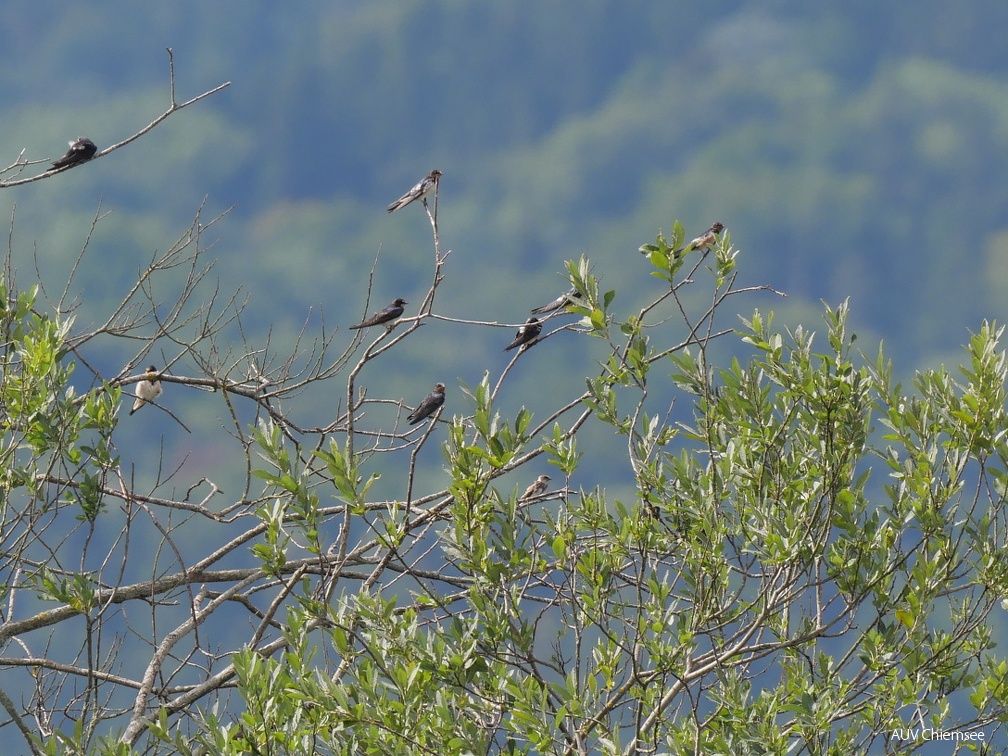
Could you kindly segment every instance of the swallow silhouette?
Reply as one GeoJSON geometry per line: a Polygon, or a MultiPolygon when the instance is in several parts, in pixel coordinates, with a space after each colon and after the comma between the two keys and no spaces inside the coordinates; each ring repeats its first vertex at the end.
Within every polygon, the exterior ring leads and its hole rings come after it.
{"type": "Polygon", "coordinates": [[[404,312],[404,305],[408,303],[403,298],[396,298],[393,302],[377,313],[356,325],[349,326],[350,329],[359,329],[381,324],[387,324],[399,318],[404,312]]]}
{"type": "Polygon", "coordinates": [[[76,140],[68,142],[69,148],[65,155],[52,163],[54,169],[59,169],[71,167],[90,159],[97,153],[97,148],[94,142],[87,137],[79,136],[76,140]]]}
{"type": "Polygon", "coordinates": [[[580,299],[582,294],[572,287],[566,292],[558,297],[554,300],[542,306],[534,308],[530,312],[534,314],[542,314],[556,311],[573,303],[575,299],[580,299]]]}
{"type": "Polygon", "coordinates": [[[716,240],[716,236],[722,232],[725,227],[723,223],[719,222],[715,222],[705,233],[694,239],[682,249],[675,251],[674,255],[678,255],[695,250],[707,250],[716,240]]]}
{"type": "Polygon", "coordinates": [[[391,213],[408,205],[417,199],[421,199],[426,207],[426,198],[437,185],[439,178],[443,175],[441,171],[434,169],[425,177],[401,197],[392,203],[387,208],[387,212],[391,213]]]}
{"type": "Polygon", "coordinates": [[[503,350],[505,352],[520,346],[524,347],[529,345],[541,334],[542,326],[536,317],[530,317],[525,324],[519,328],[513,341],[503,350]]]}
{"type": "Polygon", "coordinates": [[[423,400],[408,416],[409,425],[414,425],[422,421],[433,414],[438,408],[442,406],[445,400],[445,384],[439,382],[434,385],[432,392],[423,399],[423,400]]]}

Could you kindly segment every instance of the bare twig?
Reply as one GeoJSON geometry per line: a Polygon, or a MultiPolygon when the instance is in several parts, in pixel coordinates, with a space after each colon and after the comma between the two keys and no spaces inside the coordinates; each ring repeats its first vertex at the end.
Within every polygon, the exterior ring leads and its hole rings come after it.
{"type": "MultiPolygon", "coordinates": [[[[127,145],[145,135],[173,114],[230,86],[231,82],[225,82],[182,103],[177,103],[175,93],[174,62],[173,51],[171,47],[167,48],[169,60],[170,88],[170,107],[146,126],[125,139],[97,152],[90,160],[95,160],[127,145]]],[[[64,170],[51,167],[42,173],[21,179],[9,180],[0,180],[0,189],[18,186],[54,176],[64,170]]],[[[25,166],[45,161],[23,162],[24,149],[17,160],[5,169],[0,171],[0,175],[16,169],[20,172],[25,166]]]]}

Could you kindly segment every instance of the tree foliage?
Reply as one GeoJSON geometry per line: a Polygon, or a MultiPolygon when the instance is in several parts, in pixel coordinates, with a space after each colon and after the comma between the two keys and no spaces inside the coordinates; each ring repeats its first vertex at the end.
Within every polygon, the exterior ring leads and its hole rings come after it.
{"type": "Polygon", "coordinates": [[[436,203],[432,206],[433,282],[418,311],[391,328],[359,332],[337,353],[334,333],[300,340],[284,355],[247,342],[236,349],[223,342],[224,326],[242,320],[241,304],[207,291],[200,216],[166,253],[155,256],[103,327],[82,332],[60,306],[45,307],[36,288],[3,288],[3,563],[5,677],[0,704],[33,752],[324,753],[794,753],[911,752],[920,744],[893,734],[912,726],[999,734],[1008,701],[1007,664],[994,654],[989,617],[1005,595],[1006,363],[1000,326],[985,323],[967,345],[968,360],[957,379],[943,369],[918,374],[906,395],[881,351],[870,361],[854,351],[845,306],[826,310],[822,348],[807,328],[782,332],[758,309],[734,330],[718,322],[728,304],[753,290],[736,286],[738,251],[724,232],[708,250],[687,245],[680,225],[640,249],[641,272],[659,280],[660,293],[636,313],[620,312],[585,258],[569,261],[566,273],[578,295],[546,320],[542,342],[565,330],[605,344],[606,356],[580,392],[542,419],[523,408],[507,418],[495,409],[518,360],[550,361],[548,342],[517,351],[500,377],[450,389],[444,411],[414,428],[404,425],[408,401],[369,395],[365,377],[393,357],[396,346],[438,321],[437,292],[450,256],[440,248],[436,203]],[[145,374],[93,375],[93,389],[79,395],[68,383],[96,340],[138,338],[135,366],[165,342],[177,351],[160,373],[178,399],[156,401],[166,410],[188,390],[214,390],[232,418],[233,449],[248,470],[245,489],[218,508],[220,490],[208,480],[172,496],[168,479],[140,492],[122,471],[115,442],[121,392],[145,374]],[[611,454],[624,460],[636,484],[630,498],[579,487],[579,432],[597,422],[611,429],[611,454]],[[341,408],[334,422],[299,428],[289,409],[304,387],[324,381],[343,385],[341,408]],[[552,487],[527,497],[501,477],[544,460],[557,469],[552,487]],[[153,297],[154,281],[182,269],[171,307],[153,297]],[[371,486],[394,472],[398,495],[377,499],[371,486]],[[427,490],[425,474],[441,448],[441,482],[427,490]],[[716,342],[729,340],[737,356],[718,364],[716,342]]]}

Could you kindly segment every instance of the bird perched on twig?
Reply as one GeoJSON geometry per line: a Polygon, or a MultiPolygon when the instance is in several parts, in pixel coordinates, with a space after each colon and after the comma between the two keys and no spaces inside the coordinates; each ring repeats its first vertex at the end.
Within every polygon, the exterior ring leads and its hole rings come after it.
{"type": "Polygon", "coordinates": [[[718,221],[714,223],[705,233],[694,239],[684,247],[673,254],[678,255],[694,250],[707,250],[716,240],[716,236],[722,232],[725,228],[724,224],[718,221]]]}
{"type": "Polygon", "coordinates": [[[393,302],[377,313],[356,325],[349,326],[350,329],[359,329],[381,324],[387,324],[386,327],[390,329],[392,326],[390,322],[395,320],[403,314],[404,310],[404,305],[408,303],[403,298],[396,298],[393,302]]]}
{"type": "Polygon", "coordinates": [[[525,347],[530,346],[533,341],[541,334],[542,326],[536,317],[530,317],[518,330],[514,339],[503,351],[506,352],[520,346],[525,347]]]}
{"type": "Polygon", "coordinates": [[[422,421],[432,415],[438,408],[442,406],[445,400],[445,384],[439,382],[435,384],[432,391],[408,416],[409,425],[414,425],[422,421]]]}
{"type": "Polygon", "coordinates": [[[71,167],[90,159],[97,153],[97,148],[94,142],[86,137],[80,136],[75,140],[68,142],[69,148],[66,154],[52,163],[54,169],[59,169],[71,167]]]}
{"type": "Polygon", "coordinates": [[[149,365],[147,369],[145,378],[137,383],[135,387],[135,394],[136,398],[132,408],[129,413],[131,415],[148,402],[152,402],[158,398],[162,393],[162,384],[157,375],[157,368],[153,365],[149,365]]]}
{"type": "Polygon", "coordinates": [[[550,476],[543,474],[538,477],[525,491],[519,499],[521,501],[532,499],[541,495],[545,492],[551,479],[550,476]]]}
{"type": "Polygon", "coordinates": [[[434,190],[438,183],[440,177],[443,175],[441,171],[434,169],[425,177],[401,197],[387,207],[387,212],[391,213],[406,206],[417,199],[421,199],[425,207],[427,203],[427,196],[434,190]]]}
{"type": "Polygon", "coordinates": [[[542,314],[556,311],[573,303],[575,299],[579,299],[583,296],[572,286],[568,291],[558,297],[554,300],[540,307],[533,308],[530,312],[534,314],[542,314]]]}

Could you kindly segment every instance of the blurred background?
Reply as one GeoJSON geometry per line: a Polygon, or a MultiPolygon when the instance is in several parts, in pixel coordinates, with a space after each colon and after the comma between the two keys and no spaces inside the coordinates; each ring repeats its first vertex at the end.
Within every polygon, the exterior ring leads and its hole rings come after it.
{"type": "MultiPolygon", "coordinates": [[[[587,253],[624,316],[660,291],[636,249],[680,218],[689,238],[721,219],[742,251],[740,285],[768,284],[787,294],[731,299],[719,322],[730,329],[755,308],[776,310],[779,322],[822,330],[821,308],[850,298],[857,345],[872,357],[881,339],[904,381],[919,367],[963,361],[962,345],[985,318],[1008,319],[1008,185],[1008,48],[1002,41],[1008,6],[997,2],[889,4],[860,0],[829,6],[786,0],[627,3],[611,0],[578,3],[354,0],[289,4],[230,0],[208,3],[6,4],[2,9],[0,162],[58,157],[79,133],[106,147],[136,132],[169,106],[167,46],[174,48],[177,96],[181,101],[230,80],[230,88],[169,118],[148,136],[106,157],[55,178],[0,192],[4,217],[15,216],[10,248],[20,287],[32,284],[36,268],[52,294],[61,291],[100,204],[104,211],[71,289],[80,327],[102,320],[151,258],[183,233],[205,200],[204,218],[235,208],[208,232],[221,291],[251,298],[243,319],[246,336],[283,352],[303,326],[344,329],[364,316],[367,277],[378,254],[371,313],[395,297],[407,298],[411,315],[431,282],[433,254],[428,221],[418,205],[387,216],[384,207],[434,167],[441,169],[440,222],[443,248],[452,250],[436,310],[446,316],[521,323],[530,309],[566,289],[562,261],[587,253]]],[[[372,391],[415,404],[437,379],[449,384],[449,409],[468,411],[456,387],[502,371],[512,330],[431,323],[361,376],[372,391]]],[[[190,436],[159,411],[122,419],[120,446],[140,464],[146,451],[187,467],[182,487],[228,459],[210,430],[228,424],[220,397],[169,386],[163,399],[195,432],[190,436]]],[[[579,390],[606,346],[565,332],[523,356],[500,403],[506,416],[525,403],[539,416],[579,390]]],[[[335,417],[342,384],[329,395],[315,391],[290,409],[303,424],[324,425],[335,417]]],[[[115,376],[137,347],[108,341],[91,345],[93,364],[115,376]]],[[[442,476],[438,451],[429,448],[433,476],[442,476]]],[[[594,470],[600,481],[626,472],[594,470]]]]}

